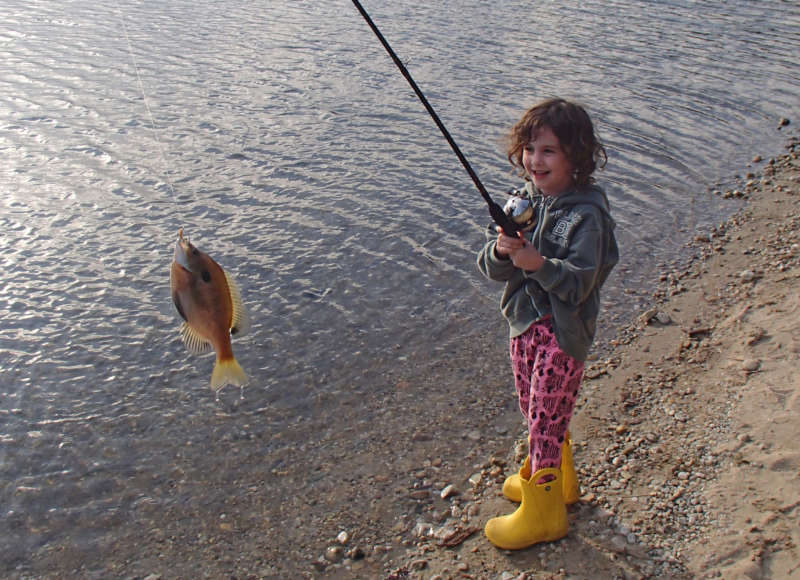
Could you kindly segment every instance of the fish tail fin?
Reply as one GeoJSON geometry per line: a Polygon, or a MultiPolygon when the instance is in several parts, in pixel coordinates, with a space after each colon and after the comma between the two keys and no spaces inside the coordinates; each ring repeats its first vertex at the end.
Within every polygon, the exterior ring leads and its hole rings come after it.
{"type": "Polygon", "coordinates": [[[231,358],[222,360],[217,360],[212,373],[211,384],[212,389],[217,392],[227,385],[244,386],[248,381],[248,377],[243,369],[235,358],[231,358]]]}

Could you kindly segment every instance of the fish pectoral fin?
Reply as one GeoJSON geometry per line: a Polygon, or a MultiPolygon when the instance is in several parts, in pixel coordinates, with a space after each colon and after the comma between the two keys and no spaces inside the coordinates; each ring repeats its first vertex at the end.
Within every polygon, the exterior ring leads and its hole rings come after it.
{"type": "Polygon", "coordinates": [[[246,335],[250,329],[250,319],[247,311],[243,303],[238,285],[231,275],[225,272],[226,279],[229,289],[232,307],[231,335],[238,337],[246,335]]]}
{"type": "Polygon", "coordinates": [[[184,323],[181,327],[180,331],[182,340],[187,349],[194,354],[200,354],[208,352],[212,349],[212,344],[207,340],[201,336],[188,324],[184,323]]]}

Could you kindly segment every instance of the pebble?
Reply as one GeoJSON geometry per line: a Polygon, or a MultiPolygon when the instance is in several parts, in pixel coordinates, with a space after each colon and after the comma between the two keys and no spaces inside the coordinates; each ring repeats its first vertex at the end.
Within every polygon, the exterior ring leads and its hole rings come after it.
{"type": "Polygon", "coordinates": [[[612,537],[610,542],[614,550],[621,553],[625,553],[627,546],[627,542],[625,538],[621,536],[616,535],[612,537]]]}
{"type": "Polygon", "coordinates": [[[748,269],[741,272],[740,274],[740,278],[742,282],[752,282],[758,279],[760,276],[753,271],[748,269]]]}
{"type": "Polygon", "coordinates": [[[348,551],[347,556],[349,558],[352,560],[357,561],[365,558],[366,556],[365,552],[359,547],[355,547],[348,551]]]}
{"type": "Polygon", "coordinates": [[[415,527],[412,533],[415,537],[420,538],[426,537],[432,534],[433,525],[425,522],[418,522],[415,527]]]}
{"type": "Polygon", "coordinates": [[[326,549],[325,556],[324,556],[327,561],[334,563],[338,562],[342,559],[343,555],[343,549],[339,546],[331,546],[326,549]]]}
{"type": "Polygon", "coordinates": [[[472,430],[464,434],[464,438],[468,439],[472,441],[478,441],[481,439],[482,435],[481,431],[476,430],[472,430]]]}
{"type": "Polygon", "coordinates": [[[446,525],[432,532],[433,537],[439,540],[444,540],[453,536],[457,533],[456,528],[451,525],[446,525]]]}
{"type": "Polygon", "coordinates": [[[417,571],[422,570],[428,567],[428,561],[424,559],[415,559],[410,564],[410,569],[417,571]]]}
{"type": "Polygon", "coordinates": [[[661,311],[659,311],[656,315],[655,317],[657,321],[661,324],[666,325],[671,324],[672,320],[668,313],[661,311]]]}
{"type": "Polygon", "coordinates": [[[460,493],[458,491],[453,484],[449,484],[441,491],[440,495],[442,499],[447,499],[460,493]]]}
{"type": "Polygon", "coordinates": [[[749,372],[754,372],[758,370],[761,365],[761,361],[757,359],[748,359],[743,362],[742,367],[743,370],[749,372]]]}

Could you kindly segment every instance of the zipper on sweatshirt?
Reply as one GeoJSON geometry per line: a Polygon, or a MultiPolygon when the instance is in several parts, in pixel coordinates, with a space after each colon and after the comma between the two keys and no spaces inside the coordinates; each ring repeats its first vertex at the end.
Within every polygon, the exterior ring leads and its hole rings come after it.
{"type": "Polygon", "coordinates": [[[537,248],[541,247],[541,242],[545,227],[544,217],[557,198],[553,197],[541,196],[541,201],[538,208],[537,226],[533,233],[535,236],[535,245],[537,248]]]}

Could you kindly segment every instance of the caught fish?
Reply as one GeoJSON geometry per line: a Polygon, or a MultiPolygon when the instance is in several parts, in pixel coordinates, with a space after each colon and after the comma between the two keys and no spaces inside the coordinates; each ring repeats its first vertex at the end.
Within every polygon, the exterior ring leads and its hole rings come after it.
{"type": "Polygon", "coordinates": [[[249,329],[249,319],[235,281],[207,254],[199,250],[185,238],[181,229],[176,243],[170,278],[172,298],[178,312],[184,321],[180,331],[184,343],[189,351],[195,353],[209,352],[212,347],[216,352],[216,360],[211,379],[211,387],[217,392],[227,384],[242,386],[248,382],[247,376],[233,354],[230,335],[243,336],[249,329]]]}

